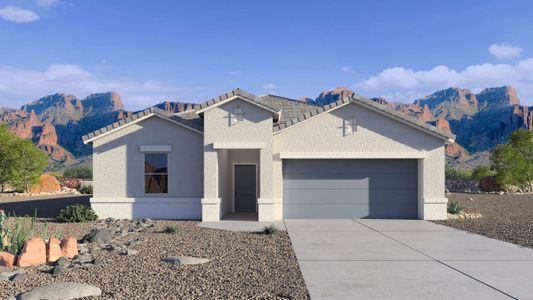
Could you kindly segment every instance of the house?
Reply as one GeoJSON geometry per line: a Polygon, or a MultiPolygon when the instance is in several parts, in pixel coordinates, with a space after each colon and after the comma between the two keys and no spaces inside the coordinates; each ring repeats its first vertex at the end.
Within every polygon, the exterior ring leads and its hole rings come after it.
{"type": "Polygon", "coordinates": [[[171,114],[152,108],[84,136],[83,141],[93,145],[94,194],[90,203],[100,217],[219,220],[228,214],[241,212],[256,213],[259,221],[270,221],[288,218],[384,218],[445,219],[447,201],[444,190],[445,144],[454,141],[454,136],[399,112],[390,110],[375,102],[357,95],[320,107],[273,95],[259,96],[237,89],[197,106],[193,111],[171,114]]]}

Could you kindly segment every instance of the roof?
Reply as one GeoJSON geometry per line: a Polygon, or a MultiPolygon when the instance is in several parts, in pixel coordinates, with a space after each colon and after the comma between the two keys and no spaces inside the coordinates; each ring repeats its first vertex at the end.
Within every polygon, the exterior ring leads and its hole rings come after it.
{"type": "Polygon", "coordinates": [[[452,134],[400,112],[395,110],[389,109],[383,105],[380,104],[367,98],[354,93],[354,94],[349,97],[342,98],[337,101],[324,106],[313,107],[310,111],[303,113],[296,117],[283,122],[279,122],[275,124],[273,129],[274,133],[278,132],[309,119],[319,115],[336,109],[351,103],[355,103],[366,107],[372,110],[397,120],[409,125],[427,132],[433,135],[444,139],[450,142],[455,141],[455,135],[452,134]]]}
{"type": "Polygon", "coordinates": [[[153,107],[137,113],[131,116],[113,123],[107,126],[94,131],[82,136],[83,143],[91,143],[95,138],[103,136],[122,128],[129,124],[136,123],[144,119],[154,116],[156,116],[187,128],[199,133],[203,133],[203,122],[198,122],[197,118],[191,118],[191,113],[195,115],[194,112],[187,112],[176,114],[170,114],[165,111],[155,107],[153,107]]]}
{"type": "Polygon", "coordinates": [[[208,109],[219,105],[230,99],[235,99],[238,97],[272,112],[276,117],[273,124],[273,130],[274,134],[314,117],[341,107],[351,103],[355,103],[433,135],[451,142],[455,141],[455,135],[444,131],[438,128],[395,110],[390,109],[365,97],[355,94],[324,106],[319,106],[302,102],[292,99],[270,94],[259,96],[254,95],[237,88],[237,89],[215,98],[209,100],[196,106],[194,110],[172,114],[158,108],[151,108],[138,113],[100,129],[92,132],[82,137],[84,143],[92,142],[95,138],[116,130],[132,122],[137,122],[142,118],[146,118],[154,115],[180,125],[197,132],[203,133],[203,118],[201,114],[208,109]]]}

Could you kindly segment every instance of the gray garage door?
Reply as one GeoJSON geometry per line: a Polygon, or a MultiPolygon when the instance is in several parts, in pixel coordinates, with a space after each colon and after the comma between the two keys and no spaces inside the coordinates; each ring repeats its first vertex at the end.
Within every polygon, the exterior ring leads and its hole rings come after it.
{"type": "Polygon", "coordinates": [[[284,218],[395,218],[412,219],[417,218],[418,213],[417,202],[417,160],[344,160],[338,159],[316,160],[300,159],[302,160],[283,160],[283,167],[283,200],[284,218]]]}

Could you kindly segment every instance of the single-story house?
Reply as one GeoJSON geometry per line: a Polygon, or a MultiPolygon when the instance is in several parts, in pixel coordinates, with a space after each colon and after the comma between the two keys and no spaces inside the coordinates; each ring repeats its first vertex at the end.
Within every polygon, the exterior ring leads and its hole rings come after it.
{"type": "Polygon", "coordinates": [[[453,135],[358,95],[344,98],[325,106],[317,106],[270,94],[259,96],[237,89],[198,105],[194,110],[172,114],[152,108],[84,136],[82,141],[93,145],[94,196],[90,200],[99,217],[179,219],[200,219],[204,221],[217,221],[228,214],[242,212],[255,213],[259,221],[272,221],[287,218],[377,218],[445,219],[447,215],[445,192],[445,145],[455,140],[453,135]]]}

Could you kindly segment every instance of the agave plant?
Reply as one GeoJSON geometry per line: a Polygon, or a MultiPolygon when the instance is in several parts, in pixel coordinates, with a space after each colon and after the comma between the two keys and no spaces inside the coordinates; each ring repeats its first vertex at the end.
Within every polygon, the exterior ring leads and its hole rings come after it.
{"type": "Polygon", "coordinates": [[[460,206],[458,201],[452,201],[448,203],[447,208],[448,213],[453,214],[458,214],[462,209],[462,207],[460,206]]]}

